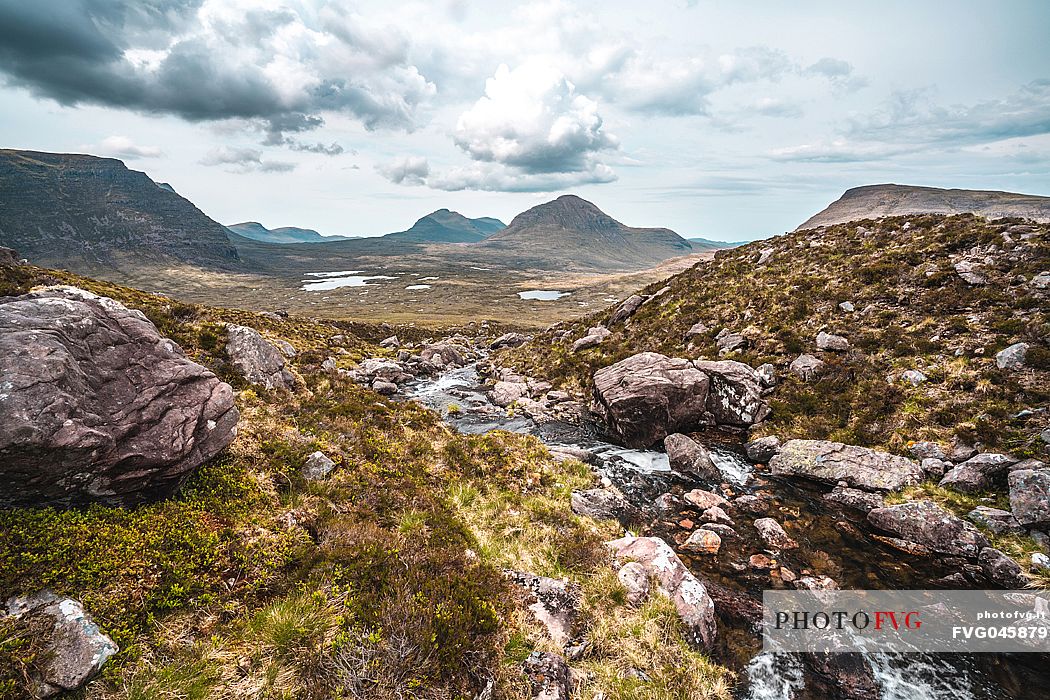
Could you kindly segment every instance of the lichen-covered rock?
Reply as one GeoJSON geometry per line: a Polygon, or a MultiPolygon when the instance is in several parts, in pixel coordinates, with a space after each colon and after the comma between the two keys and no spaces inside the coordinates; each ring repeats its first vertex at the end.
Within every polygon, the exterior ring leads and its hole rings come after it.
{"type": "Polygon", "coordinates": [[[966,515],[969,520],[997,535],[1020,533],[1022,529],[1019,523],[1010,511],[984,506],[977,506],[966,515]]]}
{"type": "Polygon", "coordinates": [[[704,650],[712,650],[716,639],[717,627],[713,602],[705,587],[685,566],[670,546],[661,539],[654,537],[635,537],[629,536],[607,543],[616,558],[623,562],[635,561],[645,568],[648,575],[656,579],[660,591],[672,600],[685,627],[688,641],[704,650]]]}
{"type": "Polygon", "coordinates": [[[971,524],[957,517],[930,501],[920,500],[871,510],[867,516],[868,522],[878,529],[911,542],[924,546],[937,553],[975,558],[982,548],[989,546],[987,539],[971,524]]]}
{"type": "Polygon", "coordinates": [[[688,432],[701,426],[707,421],[706,406],[710,381],[707,375],[694,367],[688,360],[670,357],[645,351],[596,372],[594,376],[596,407],[611,432],[629,447],[649,447],[664,439],[669,433],[688,432]]]}
{"type": "Polygon", "coordinates": [[[633,606],[640,606],[648,599],[650,592],[650,585],[649,576],[644,567],[637,562],[628,562],[621,567],[617,574],[617,578],[624,587],[627,593],[627,602],[633,606]]]}
{"type": "Polygon", "coordinates": [[[33,669],[41,675],[32,678],[35,697],[47,698],[80,688],[99,672],[104,664],[120,650],[109,636],[103,633],[79,603],[69,598],[61,598],[46,590],[32,595],[15,597],[7,600],[7,614],[16,618],[27,616],[42,616],[54,624],[42,666],[33,669]]]}
{"type": "Polygon", "coordinates": [[[788,440],[770,463],[773,474],[798,476],[834,484],[843,481],[850,486],[872,490],[896,490],[907,485],[918,483],[922,476],[921,466],[906,458],[866,448],[821,440],[788,440]]]}
{"type": "Polygon", "coordinates": [[[572,694],[572,678],[570,668],[560,656],[547,652],[533,651],[522,664],[522,669],[529,680],[532,688],[532,699],[537,700],[569,700],[572,694]]]}
{"type": "Polygon", "coordinates": [[[1018,522],[1025,527],[1037,527],[1050,525],[1050,470],[1030,470],[1022,469],[1010,472],[1008,479],[1011,509],[1018,522]]]}
{"type": "Polygon", "coordinates": [[[719,484],[722,480],[722,474],[712,461],[710,453],[705,447],[688,436],[678,433],[673,433],[664,439],[664,448],[667,455],[671,469],[680,473],[688,475],[695,475],[708,484],[719,484]]]}
{"type": "Polygon", "coordinates": [[[981,453],[970,458],[949,470],[939,482],[940,486],[953,489],[965,493],[974,493],[988,488],[994,476],[1006,470],[1016,460],[1006,455],[995,453],[981,453]]]}
{"type": "Polygon", "coordinates": [[[1001,369],[1013,370],[1022,368],[1024,366],[1029,345],[1023,342],[1019,342],[1009,346],[996,354],[995,359],[997,366],[1001,369]]]}
{"type": "Polygon", "coordinates": [[[713,531],[705,527],[693,531],[681,546],[681,549],[688,552],[704,554],[717,554],[721,546],[721,537],[713,531]]]}
{"type": "Polygon", "coordinates": [[[830,493],[824,495],[823,499],[866,513],[873,509],[884,506],[883,497],[877,493],[837,485],[830,493]]]}
{"type": "Polygon", "coordinates": [[[525,572],[507,571],[508,578],[527,593],[529,598],[529,609],[540,623],[544,625],[553,641],[560,647],[564,646],[573,636],[580,603],[580,592],[578,587],[560,580],[525,572]]]}
{"type": "Polygon", "coordinates": [[[710,384],[707,399],[707,409],[718,425],[748,427],[765,419],[771,411],[762,398],[762,388],[760,378],[754,369],[743,363],[732,361],[706,361],[698,360],[693,363],[700,370],[709,376],[710,384]]]}
{"type": "Polygon", "coordinates": [[[76,505],[96,501],[112,504],[135,504],[170,495],[196,468],[233,442],[239,415],[233,403],[233,390],[205,368],[189,360],[174,342],[164,337],[140,311],[130,310],[114,300],[71,287],[53,287],[16,297],[0,298],[0,482],[0,506],[76,505]]]}
{"type": "Polygon", "coordinates": [[[234,369],[249,382],[271,390],[276,389],[293,390],[297,384],[295,378],[285,367],[285,357],[279,349],[265,339],[253,328],[228,323],[226,352],[234,369]]]}
{"type": "Polygon", "coordinates": [[[990,547],[986,547],[980,550],[978,561],[985,575],[996,584],[1007,589],[1021,589],[1027,587],[1029,579],[1024,573],[1021,567],[1011,558],[1000,550],[990,547]]]}
{"type": "Polygon", "coordinates": [[[745,449],[746,454],[749,459],[755,462],[766,464],[781,450],[781,443],[778,437],[774,436],[766,436],[751,441],[746,444],[745,449]]]}

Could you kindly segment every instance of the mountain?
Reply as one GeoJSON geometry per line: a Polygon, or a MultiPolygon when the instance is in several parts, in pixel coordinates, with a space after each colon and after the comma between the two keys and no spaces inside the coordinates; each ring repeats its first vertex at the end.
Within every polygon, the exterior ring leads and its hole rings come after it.
{"type": "Polygon", "coordinates": [[[994,191],[951,189],[890,184],[878,184],[849,189],[836,201],[800,225],[797,230],[826,226],[858,220],[914,214],[956,214],[971,213],[990,219],[1017,217],[1030,219],[1039,222],[1050,222],[1050,197],[994,191]]]}
{"type": "Polygon", "coordinates": [[[549,380],[559,388],[587,390],[596,371],[638,352],[652,351],[675,357],[732,359],[755,367],[771,363],[777,378],[770,405],[774,412],[761,430],[782,438],[826,439],[898,452],[910,441],[933,440],[946,445],[954,440],[981,445],[983,451],[1045,457],[1048,448],[1039,436],[1047,427],[1043,411],[1050,403],[1050,351],[1046,331],[1050,275],[1050,225],[1006,221],[993,224],[968,214],[951,216],[926,214],[802,230],[724,251],[667,280],[653,283],[638,293],[651,295],[666,286],[668,290],[636,310],[629,323],[609,323],[610,309],[554,327],[508,358],[492,359],[503,366],[512,359],[516,372],[549,380]],[[816,381],[803,381],[790,366],[804,352],[824,362],[824,372],[816,381]],[[595,325],[607,323],[611,334],[592,350],[574,353],[570,348],[595,325]],[[1018,343],[1028,344],[1022,371],[1007,371],[996,354],[1018,343]],[[844,336],[850,352],[821,351],[818,333],[844,336]]]}
{"type": "Polygon", "coordinates": [[[749,241],[741,241],[731,242],[719,241],[703,238],[688,238],[687,240],[696,251],[709,250],[717,250],[736,247],[743,245],[749,241]]]}
{"type": "Polygon", "coordinates": [[[550,265],[554,262],[579,267],[614,268],[638,268],[650,266],[668,258],[695,252],[690,243],[673,231],[663,228],[634,228],[626,226],[603,212],[594,204],[574,195],[564,195],[551,202],[536,206],[516,216],[509,226],[476,245],[480,249],[518,255],[537,263],[550,265]]]}
{"type": "Polygon", "coordinates": [[[168,187],[154,182],[142,172],[130,170],[120,160],[86,155],[48,153],[0,149],[0,245],[13,248],[36,264],[88,272],[132,266],[179,263],[219,269],[240,269],[240,260],[223,227],[168,187]]]}
{"type": "Polygon", "coordinates": [[[241,236],[260,242],[278,244],[283,244],[329,242],[344,240],[349,240],[353,237],[341,236],[324,236],[314,230],[295,227],[281,227],[273,229],[268,229],[258,222],[244,222],[230,225],[225,228],[241,236]]]}
{"type": "Polygon", "coordinates": [[[475,219],[470,219],[456,212],[445,209],[440,209],[419,219],[411,228],[405,231],[388,234],[383,238],[408,242],[449,243],[475,243],[484,240],[493,234],[505,228],[505,224],[497,219],[486,217],[475,219]]]}

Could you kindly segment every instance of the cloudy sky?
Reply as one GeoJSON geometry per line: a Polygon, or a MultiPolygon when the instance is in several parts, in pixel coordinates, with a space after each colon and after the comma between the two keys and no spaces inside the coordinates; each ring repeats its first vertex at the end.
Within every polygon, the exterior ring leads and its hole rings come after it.
{"type": "Polygon", "coordinates": [[[668,226],[684,234],[732,241],[788,231],[851,186],[883,182],[1050,193],[1050,3],[1043,0],[823,2],[660,0],[497,2],[324,2],[320,0],[0,0],[0,146],[114,156],[172,186],[221,223],[255,219],[270,227],[297,225],[332,234],[369,235],[404,229],[426,212],[445,206],[471,216],[511,216],[564,192],[579,193],[629,225],[668,226]]]}

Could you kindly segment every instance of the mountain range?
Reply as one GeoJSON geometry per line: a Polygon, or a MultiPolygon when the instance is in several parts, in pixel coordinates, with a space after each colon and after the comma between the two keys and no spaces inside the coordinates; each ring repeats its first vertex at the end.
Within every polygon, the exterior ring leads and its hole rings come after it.
{"type": "Polygon", "coordinates": [[[325,236],[314,230],[295,227],[281,227],[273,229],[268,229],[259,222],[243,222],[229,225],[226,228],[238,235],[254,240],[266,243],[281,244],[287,244],[311,242],[321,242],[352,239],[352,237],[335,235],[325,236]]]}
{"type": "Polygon", "coordinates": [[[799,226],[796,230],[827,226],[858,220],[915,214],[954,214],[971,213],[990,219],[1015,217],[1031,219],[1038,222],[1050,222],[1050,197],[995,191],[952,189],[891,184],[877,184],[848,189],[840,198],[799,226]]]}

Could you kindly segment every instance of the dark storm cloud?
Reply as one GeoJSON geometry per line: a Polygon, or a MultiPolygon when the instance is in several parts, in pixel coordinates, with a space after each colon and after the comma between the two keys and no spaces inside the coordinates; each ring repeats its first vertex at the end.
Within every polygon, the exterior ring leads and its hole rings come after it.
{"type": "Polygon", "coordinates": [[[143,3],[107,0],[0,0],[0,69],[10,83],[66,105],[88,103],[151,113],[172,114],[194,122],[235,118],[263,121],[269,138],[280,143],[285,134],[312,130],[323,124],[320,111],[344,112],[359,118],[367,128],[412,128],[416,106],[435,91],[395,45],[382,49],[382,27],[342,34],[310,32],[300,17],[290,11],[252,11],[200,21],[197,15],[200,3],[192,0],[151,0],[143,3]],[[290,30],[279,42],[272,38],[282,28],[290,30]],[[142,51],[159,53],[141,58],[142,51]]]}

